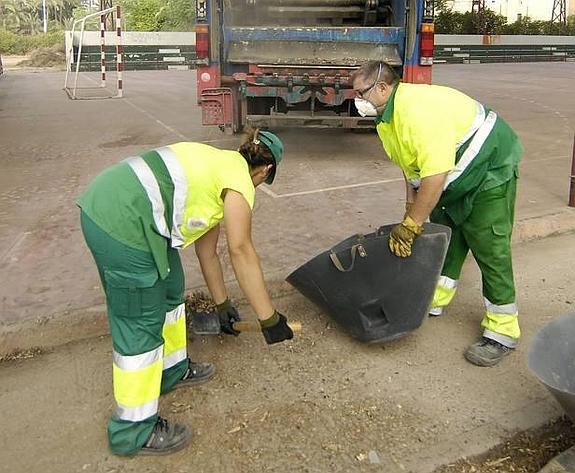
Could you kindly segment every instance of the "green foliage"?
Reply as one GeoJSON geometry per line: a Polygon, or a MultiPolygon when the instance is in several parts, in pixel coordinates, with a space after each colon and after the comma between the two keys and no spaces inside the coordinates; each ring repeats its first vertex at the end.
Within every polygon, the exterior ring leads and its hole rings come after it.
{"type": "MultiPolygon", "coordinates": [[[[485,12],[486,34],[523,35],[575,35],[575,16],[570,17],[566,27],[546,21],[534,21],[527,17],[507,25],[507,18],[497,14],[488,8],[485,12]]],[[[439,34],[477,34],[478,30],[478,18],[477,14],[470,12],[460,12],[454,11],[448,7],[446,0],[436,0],[436,8],[435,31],[439,34]]]]}
{"type": "Polygon", "coordinates": [[[23,55],[35,49],[43,47],[50,47],[57,44],[64,44],[64,33],[60,31],[51,32],[47,34],[23,35],[0,30],[0,53],[8,55],[23,55]]]}
{"type": "Polygon", "coordinates": [[[189,31],[193,30],[195,21],[195,0],[121,0],[120,3],[122,7],[126,30],[139,31],[189,31]]]}
{"type": "MultiPolygon", "coordinates": [[[[145,31],[193,31],[195,20],[195,0],[118,0],[123,12],[124,30],[145,31]]],[[[22,34],[34,35],[43,32],[42,0],[0,0],[0,31],[22,34]]],[[[86,3],[79,0],[46,0],[48,31],[58,31],[71,28],[73,20],[84,17],[98,9],[86,7],[86,3]]],[[[86,25],[87,29],[97,29],[99,25],[99,19],[95,18],[88,21],[86,25]]],[[[4,35],[2,44],[4,48],[14,38],[4,35]]],[[[18,50],[24,50],[28,46],[23,46],[18,50]]],[[[15,50],[16,46],[11,46],[10,50],[15,50]]]]}
{"type": "Polygon", "coordinates": [[[196,4],[195,0],[168,0],[165,10],[165,16],[166,20],[162,28],[167,31],[193,31],[195,24],[195,16],[196,4]]]}
{"type": "MultiPolygon", "coordinates": [[[[43,29],[43,17],[42,0],[2,0],[0,3],[0,29],[15,33],[30,34],[40,33],[43,29]]],[[[80,0],[46,0],[46,16],[49,27],[49,31],[55,31],[63,29],[67,26],[68,21],[72,16],[74,8],[80,6],[80,0]]]]}
{"type": "Polygon", "coordinates": [[[131,31],[161,31],[166,20],[165,16],[166,2],[162,0],[124,0],[120,2],[121,4],[123,13],[125,29],[131,31]]]}
{"type": "Polygon", "coordinates": [[[566,26],[561,25],[547,21],[536,21],[532,20],[528,17],[523,18],[511,24],[505,25],[500,34],[531,35],[575,35],[575,16],[570,16],[566,26]]]}

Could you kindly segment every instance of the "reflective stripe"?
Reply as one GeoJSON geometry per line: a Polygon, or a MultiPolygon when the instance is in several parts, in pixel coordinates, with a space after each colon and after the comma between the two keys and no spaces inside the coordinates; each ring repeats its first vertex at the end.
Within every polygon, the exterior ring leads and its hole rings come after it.
{"type": "Polygon", "coordinates": [[[164,345],[160,345],[159,347],[151,351],[139,355],[127,356],[122,355],[115,351],[113,353],[113,361],[115,366],[124,371],[136,371],[147,367],[160,360],[163,355],[164,345]]]}
{"type": "Polygon", "coordinates": [[[482,125],[486,118],[485,114],[485,110],[482,104],[476,101],[477,110],[475,119],[471,127],[461,141],[457,143],[456,147],[458,149],[471,138],[482,125]]]}
{"type": "Polygon", "coordinates": [[[136,407],[128,407],[117,404],[116,411],[116,416],[122,420],[134,422],[142,421],[158,413],[158,399],[155,399],[147,403],[136,407]]]}
{"type": "Polygon", "coordinates": [[[187,348],[183,348],[176,351],[164,357],[163,362],[163,370],[168,369],[185,360],[188,358],[187,352],[187,348]]]}
{"type": "Polygon", "coordinates": [[[448,289],[453,289],[457,288],[458,284],[458,280],[455,280],[446,276],[441,276],[438,281],[438,285],[444,287],[448,289]]]}
{"type": "Polygon", "coordinates": [[[521,334],[518,319],[518,308],[516,303],[498,305],[491,303],[488,299],[484,298],[486,308],[486,312],[481,325],[485,329],[484,336],[494,340],[510,348],[514,348],[517,344],[521,334]]]}
{"type": "Polygon", "coordinates": [[[487,311],[495,314],[516,315],[518,314],[518,307],[516,303],[512,303],[503,305],[498,305],[491,303],[488,299],[484,298],[484,301],[487,311]]]}
{"type": "Polygon", "coordinates": [[[438,316],[442,315],[443,311],[443,307],[435,307],[433,308],[432,308],[428,311],[430,315],[434,316],[438,316]]]}
{"type": "Polygon", "coordinates": [[[152,211],[155,224],[158,231],[161,235],[167,238],[171,237],[165,218],[165,209],[158,183],[151,169],[141,157],[132,157],[124,161],[133,169],[133,170],[145,190],[152,207],[152,211]]]}
{"type": "Polygon", "coordinates": [[[164,162],[174,185],[173,206],[173,217],[171,237],[171,245],[175,248],[182,247],[184,243],[184,238],[181,232],[181,227],[183,223],[184,214],[188,191],[188,183],[182,167],[175,153],[168,147],[164,147],[156,150],[164,162]]]}
{"type": "Polygon", "coordinates": [[[187,351],[186,320],[185,319],[185,304],[182,304],[166,314],[162,335],[164,339],[164,352],[163,371],[188,358],[187,351]]]}
{"type": "Polygon", "coordinates": [[[113,375],[114,395],[116,402],[120,405],[130,407],[137,407],[145,404],[159,397],[162,374],[163,363],[161,358],[156,362],[143,368],[132,371],[122,370],[113,364],[113,375]]]}
{"type": "Polygon", "coordinates": [[[184,303],[180,305],[175,309],[171,311],[166,313],[166,315],[164,325],[174,324],[175,323],[181,318],[185,316],[185,305],[184,303]]]}
{"type": "Polygon", "coordinates": [[[453,170],[449,172],[444,186],[444,190],[453,182],[459,178],[477,155],[491,132],[497,120],[497,114],[491,110],[484,122],[475,134],[468,147],[463,154],[453,170]]]}
{"type": "Polygon", "coordinates": [[[455,280],[446,276],[442,275],[439,279],[435,290],[429,314],[437,316],[442,314],[443,308],[449,305],[454,298],[458,284],[458,280],[455,280]]]}
{"type": "Polygon", "coordinates": [[[518,339],[513,338],[505,335],[488,330],[484,330],[483,335],[486,338],[496,341],[509,348],[516,348],[518,345],[518,339]]]}

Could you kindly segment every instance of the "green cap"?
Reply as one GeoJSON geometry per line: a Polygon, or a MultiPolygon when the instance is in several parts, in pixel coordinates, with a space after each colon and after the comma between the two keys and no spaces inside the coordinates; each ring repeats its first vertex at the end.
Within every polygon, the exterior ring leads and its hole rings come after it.
{"type": "Polygon", "coordinates": [[[282,141],[273,133],[269,131],[260,131],[258,134],[258,140],[269,148],[272,154],[275,161],[275,166],[271,171],[265,182],[268,184],[272,184],[275,178],[277,167],[283,159],[284,147],[282,141]]]}

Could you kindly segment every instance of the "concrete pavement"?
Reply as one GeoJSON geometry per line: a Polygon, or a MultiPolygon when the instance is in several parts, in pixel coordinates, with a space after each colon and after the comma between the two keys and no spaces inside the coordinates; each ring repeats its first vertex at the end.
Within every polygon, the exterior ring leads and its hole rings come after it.
{"type": "MultiPolygon", "coordinates": [[[[36,345],[53,345],[81,337],[107,333],[97,273],[80,235],[74,199],[91,179],[106,166],[139,151],[182,140],[204,141],[222,147],[236,147],[239,138],[222,135],[217,129],[200,127],[201,114],[195,103],[195,73],[178,71],[127,73],[126,98],[119,100],[69,101],[62,89],[63,73],[8,73],[0,83],[0,190],[0,266],[2,270],[0,338],[0,353],[36,345]]],[[[274,186],[258,192],[254,228],[255,238],[269,284],[281,294],[291,290],[280,282],[293,268],[347,236],[398,220],[403,211],[403,192],[400,172],[384,156],[376,135],[326,130],[278,129],[286,144],[287,156],[274,186]]],[[[473,65],[435,67],[435,82],[458,87],[494,108],[517,130],[527,150],[522,166],[517,207],[516,242],[575,229],[575,212],[566,207],[575,116],[575,99],[569,91],[568,79],[575,71],[575,64],[539,64],[473,65]]],[[[193,288],[203,284],[193,252],[183,252],[188,287],[193,288]]],[[[93,86],[93,80],[83,79],[82,85],[93,86]]],[[[229,265],[225,277],[234,281],[229,265]]]]}

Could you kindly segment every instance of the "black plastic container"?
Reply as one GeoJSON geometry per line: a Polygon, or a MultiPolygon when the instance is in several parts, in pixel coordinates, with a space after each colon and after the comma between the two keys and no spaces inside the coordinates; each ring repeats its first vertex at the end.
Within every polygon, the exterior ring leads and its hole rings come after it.
{"type": "Polygon", "coordinates": [[[394,225],[383,226],[376,232],[365,235],[355,235],[343,241],[331,249],[322,253],[303,265],[288,276],[287,281],[313,302],[319,306],[347,332],[362,342],[379,343],[399,338],[418,328],[427,314],[446,254],[451,233],[449,228],[438,224],[424,224],[424,234],[417,238],[413,246],[412,257],[400,259],[391,253],[388,246],[389,234],[394,225]]]}
{"type": "Polygon", "coordinates": [[[555,398],[570,418],[575,422],[575,312],[556,319],[547,324],[536,334],[531,343],[528,355],[528,365],[531,370],[555,398]]]}

